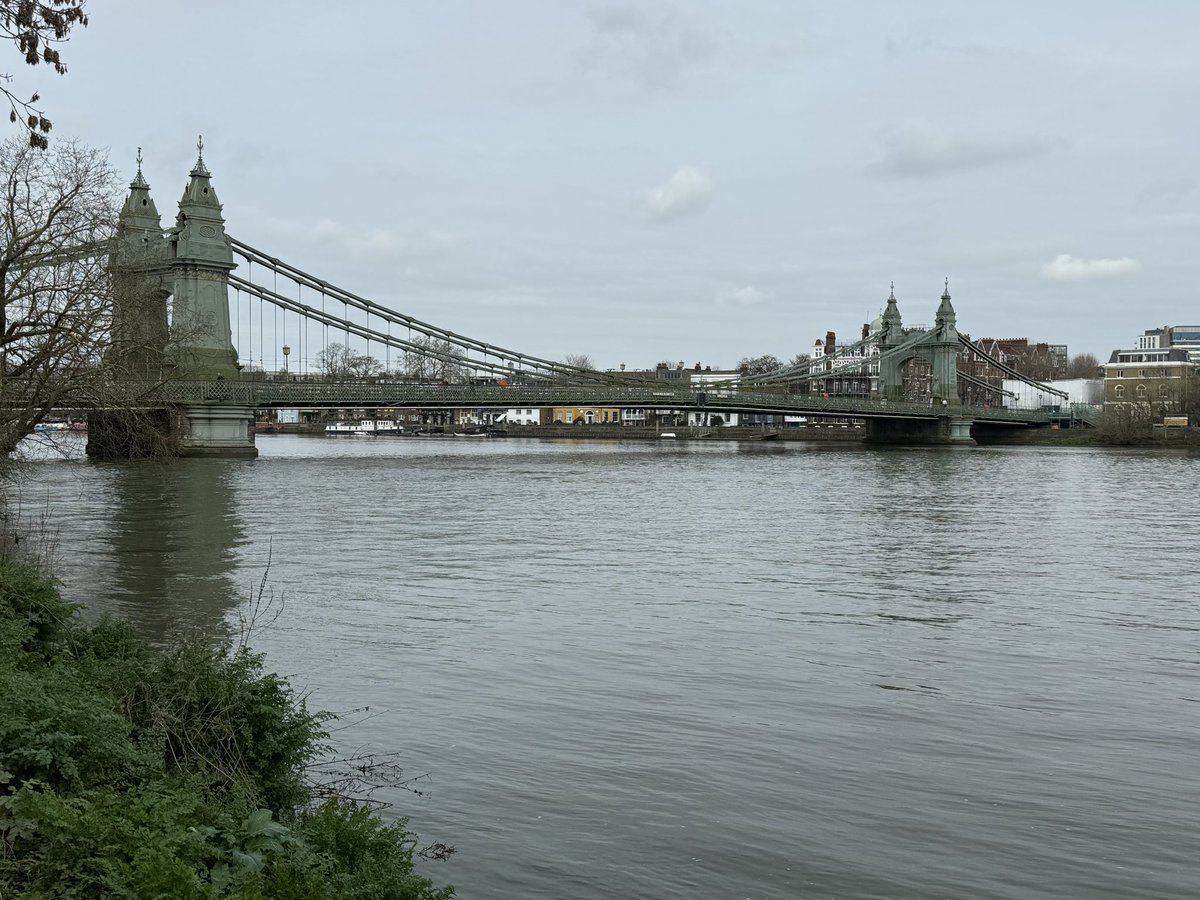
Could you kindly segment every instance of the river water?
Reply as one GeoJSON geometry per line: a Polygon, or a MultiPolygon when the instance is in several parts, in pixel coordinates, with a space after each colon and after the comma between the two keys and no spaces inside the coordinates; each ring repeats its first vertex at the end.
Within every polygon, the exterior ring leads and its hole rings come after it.
{"type": "Polygon", "coordinates": [[[66,593],[93,613],[115,611],[160,640],[182,631],[232,628],[263,575],[283,613],[251,641],[319,707],[350,713],[341,746],[396,750],[424,793],[389,796],[422,838],[455,844],[458,853],[428,871],[467,898],[1194,898],[1200,890],[1200,522],[1198,454],[1023,448],[866,449],[815,444],[631,443],[260,436],[258,460],[120,464],[54,459],[29,464],[20,486],[24,514],[55,529],[66,593]]]}

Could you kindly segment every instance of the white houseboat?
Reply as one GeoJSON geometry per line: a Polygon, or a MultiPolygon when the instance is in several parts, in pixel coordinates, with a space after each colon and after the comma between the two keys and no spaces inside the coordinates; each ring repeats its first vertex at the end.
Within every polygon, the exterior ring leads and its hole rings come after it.
{"type": "Polygon", "coordinates": [[[325,431],[326,435],[360,435],[371,436],[402,435],[404,431],[403,426],[393,420],[374,420],[364,419],[357,423],[345,422],[337,422],[326,426],[325,431]]]}

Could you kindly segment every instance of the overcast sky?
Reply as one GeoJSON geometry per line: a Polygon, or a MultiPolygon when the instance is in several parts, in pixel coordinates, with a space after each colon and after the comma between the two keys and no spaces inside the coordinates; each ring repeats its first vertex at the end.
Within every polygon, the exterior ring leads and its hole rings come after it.
{"type": "Polygon", "coordinates": [[[118,167],[132,178],[136,148],[144,147],[146,176],[165,219],[172,220],[201,133],[230,234],[341,286],[462,333],[547,357],[589,352],[601,366],[648,366],[663,358],[729,366],[742,356],[804,352],[830,328],[848,339],[880,311],[893,279],[906,324],[929,323],[948,275],[961,329],[977,337],[1030,337],[1105,356],[1147,327],[1200,322],[1200,198],[1196,170],[1200,140],[1200,2],[795,2],[791,0],[708,2],[308,2],[106,0],[92,5],[91,24],[64,49],[68,75],[18,70],[22,91],[38,88],[58,134],[109,148],[118,167]]]}

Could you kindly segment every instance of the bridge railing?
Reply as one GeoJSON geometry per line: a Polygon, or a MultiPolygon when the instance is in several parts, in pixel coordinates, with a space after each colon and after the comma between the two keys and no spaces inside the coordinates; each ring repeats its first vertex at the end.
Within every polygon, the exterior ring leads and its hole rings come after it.
{"type": "MultiPolygon", "coordinates": [[[[254,406],[321,406],[333,408],[398,407],[514,408],[559,406],[636,407],[659,409],[701,409],[773,413],[789,413],[857,417],[935,418],[945,413],[928,402],[902,402],[861,398],[827,397],[774,391],[725,389],[710,391],[656,384],[636,385],[575,384],[555,380],[526,384],[446,384],[379,379],[343,381],[303,380],[185,381],[168,382],[157,387],[152,394],[167,403],[221,403],[254,406]]],[[[965,415],[995,421],[1045,421],[1045,413],[1006,410],[1002,408],[963,409],[965,415]]]]}
{"type": "MultiPolygon", "coordinates": [[[[498,384],[451,384],[382,380],[335,381],[306,379],[214,380],[157,382],[113,381],[102,394],[110,402],[135,406],[212,404],[250,407],[413,408],[501,409],[523,407],[628,407],[664,410],[702,410],[775,414],[822,415],[852,418],[936,418],[947,411],[926,402],[903,402],[862,398],[828,397],[782,391],[722,389],[711,391],[668,385],[574,384],[557,380],[502,386],[498,384]]],[[[962,408],[961,415],[984,421],[1041,423],[1050,419],[1045,411],[1022,411],[996,407],[962,408]]]]}

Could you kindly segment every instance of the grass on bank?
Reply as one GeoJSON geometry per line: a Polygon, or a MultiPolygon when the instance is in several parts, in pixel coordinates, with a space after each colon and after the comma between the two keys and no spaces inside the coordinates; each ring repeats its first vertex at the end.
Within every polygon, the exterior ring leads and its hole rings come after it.
{"type": "Polygon", "coordinates": [[[87,628],[48,578],[20,564],[0,560],[0,898],[182,898],[440,900],[454,895],[413,870],[418,845],[403,821],[387,826],[366,806],[338,798],[322,800],[304,775],[324,750],[326,715],[310,713],[281,677],[263,671],[261,657],[245,649],[228,650],[193,641],[167,650],[154,649],[124,624],[107,620],[87,628]]]}

